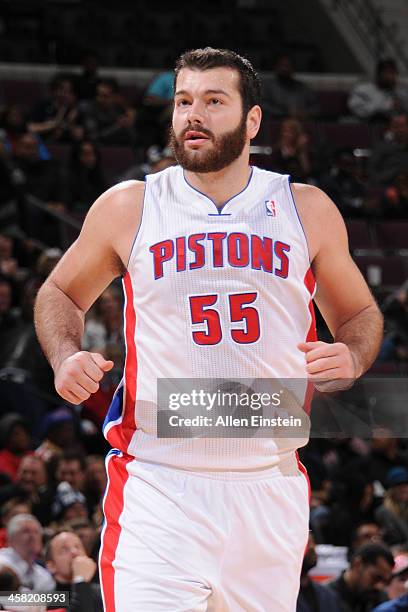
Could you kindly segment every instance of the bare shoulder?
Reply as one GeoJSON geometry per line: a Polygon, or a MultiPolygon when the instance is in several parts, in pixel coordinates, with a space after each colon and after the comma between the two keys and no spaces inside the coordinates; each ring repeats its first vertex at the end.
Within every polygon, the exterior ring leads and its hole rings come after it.
{"type": "Polygon", "coordinates": [[[298,212],[307,237],[311,259],[313,260],[325,244],[331,241],[339,242],[347,244],[347,235],[345,225],[342,217],[336,205],[325,192],[317,187],[308,184],[294,183],[291,187],[298,212]]]}
{"type": "Polygon", "coordinates": [[[140,225],[142,214],[145,186],[145,182],[132,180],[122,182],[105,191],[95,202],[89,212],[85,221],[83,230],[86,234],[93,233],[105,242],[109,243],[112,248],[120,258],[125,267],[129,258],[132,243],[140,225]]]}

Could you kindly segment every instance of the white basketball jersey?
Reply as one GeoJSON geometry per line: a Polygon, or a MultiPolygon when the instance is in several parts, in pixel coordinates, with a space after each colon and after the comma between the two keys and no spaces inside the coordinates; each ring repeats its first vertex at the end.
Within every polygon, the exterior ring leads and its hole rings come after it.
{"type": "Polygon", "coordinates": [[[116,392],[104,424],[104,434],[111,445],[139,459],[186,469],[221,470],[253,469],[275,465],[307,442],[306,438],[285,439],[261,438],[161,438],[157,436],[157,382],[158,378],[288,379],[304,379],[306,392],[305,355],[296,347],[299,342],[316,339],[312,301],[315,285],[311,271],[307,244],[289,184],[289,177],[253,167],[246,187],[219,210],[212,200],[189,184],[181,167],[177,166],[147,177],[141,224],[132,248],[127,272],[124,278],[126,357],[124,377],[116,392]]]}

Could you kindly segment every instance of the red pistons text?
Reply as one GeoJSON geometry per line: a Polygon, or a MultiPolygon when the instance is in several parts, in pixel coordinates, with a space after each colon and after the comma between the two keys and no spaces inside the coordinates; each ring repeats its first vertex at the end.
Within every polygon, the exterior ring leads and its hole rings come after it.
{"type": "Polygon", "coordinates": [[[287,254],[290,250],[290,246],[283,242],[274,240],[268,237],[262,237],[236,232],[231,233],[221,232],[211,232],[193,234],[187,237],[183,236],[173,239],[167,239],[152,245],[149,249],[153,256],[154,276],[156,280],[164,276],[164,264],[175,258],[176,270],[178,272],[211,266],[215,268],[227,266],[236,267],[245,267],[249,266],[253,269],[272,273],[281,278],[287,278],[289,271],[289,259],[287,254]]]}

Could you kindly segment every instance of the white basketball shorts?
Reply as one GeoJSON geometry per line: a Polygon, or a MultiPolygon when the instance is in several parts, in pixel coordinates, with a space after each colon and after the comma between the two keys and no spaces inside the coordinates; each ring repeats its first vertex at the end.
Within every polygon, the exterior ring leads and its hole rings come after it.
{"type": "Polygon", "coordinates": [[[113,449],[107,456],[108,484],[104,500],[105,523],[103,528],[100,557],[100,572],[105,612],[295,612],[303,556],[308,536],[309,506],[308,481],[303,467],[294,455],[277,467],[245,472],[192,472],[143,462],[113,449]]]}

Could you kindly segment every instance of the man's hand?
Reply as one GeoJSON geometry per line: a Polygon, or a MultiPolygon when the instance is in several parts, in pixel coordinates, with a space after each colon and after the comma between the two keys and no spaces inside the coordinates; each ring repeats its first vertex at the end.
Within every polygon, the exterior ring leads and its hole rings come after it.
{"type": "Polygon", "coordinates": [[[84,555],[76,556],[72,561],[72,569],[73,581],[77,578],[83,578],[87,582],[91,581],[95,573],[96,569],[96,565],[95,561],[91,558],[84,555]]]}
{"type": "Polygon", "coordinates": [[[357,377],[357,369],[354,356],[347,345],[341,342],[327,343],[320,341],[308,342],[298,344],[298,349],[304,353],[306,358],[306,369],[309,380],[313,382],[318,390],[323,391],[336,391],[349,388],[357,377]]]}
{"type": "Polygon", "coordinates": [[[79,404],[87,399],[99,389],[99,383],[103,377],[105,372],[111,370],[114,364],[113,361],[105,360],[103,356],[98,353],[92,353],[84,351],[80,351],[65,359],[60,365],[55,373],[55,388],[61,397],[74,404],[79,404]]]}

